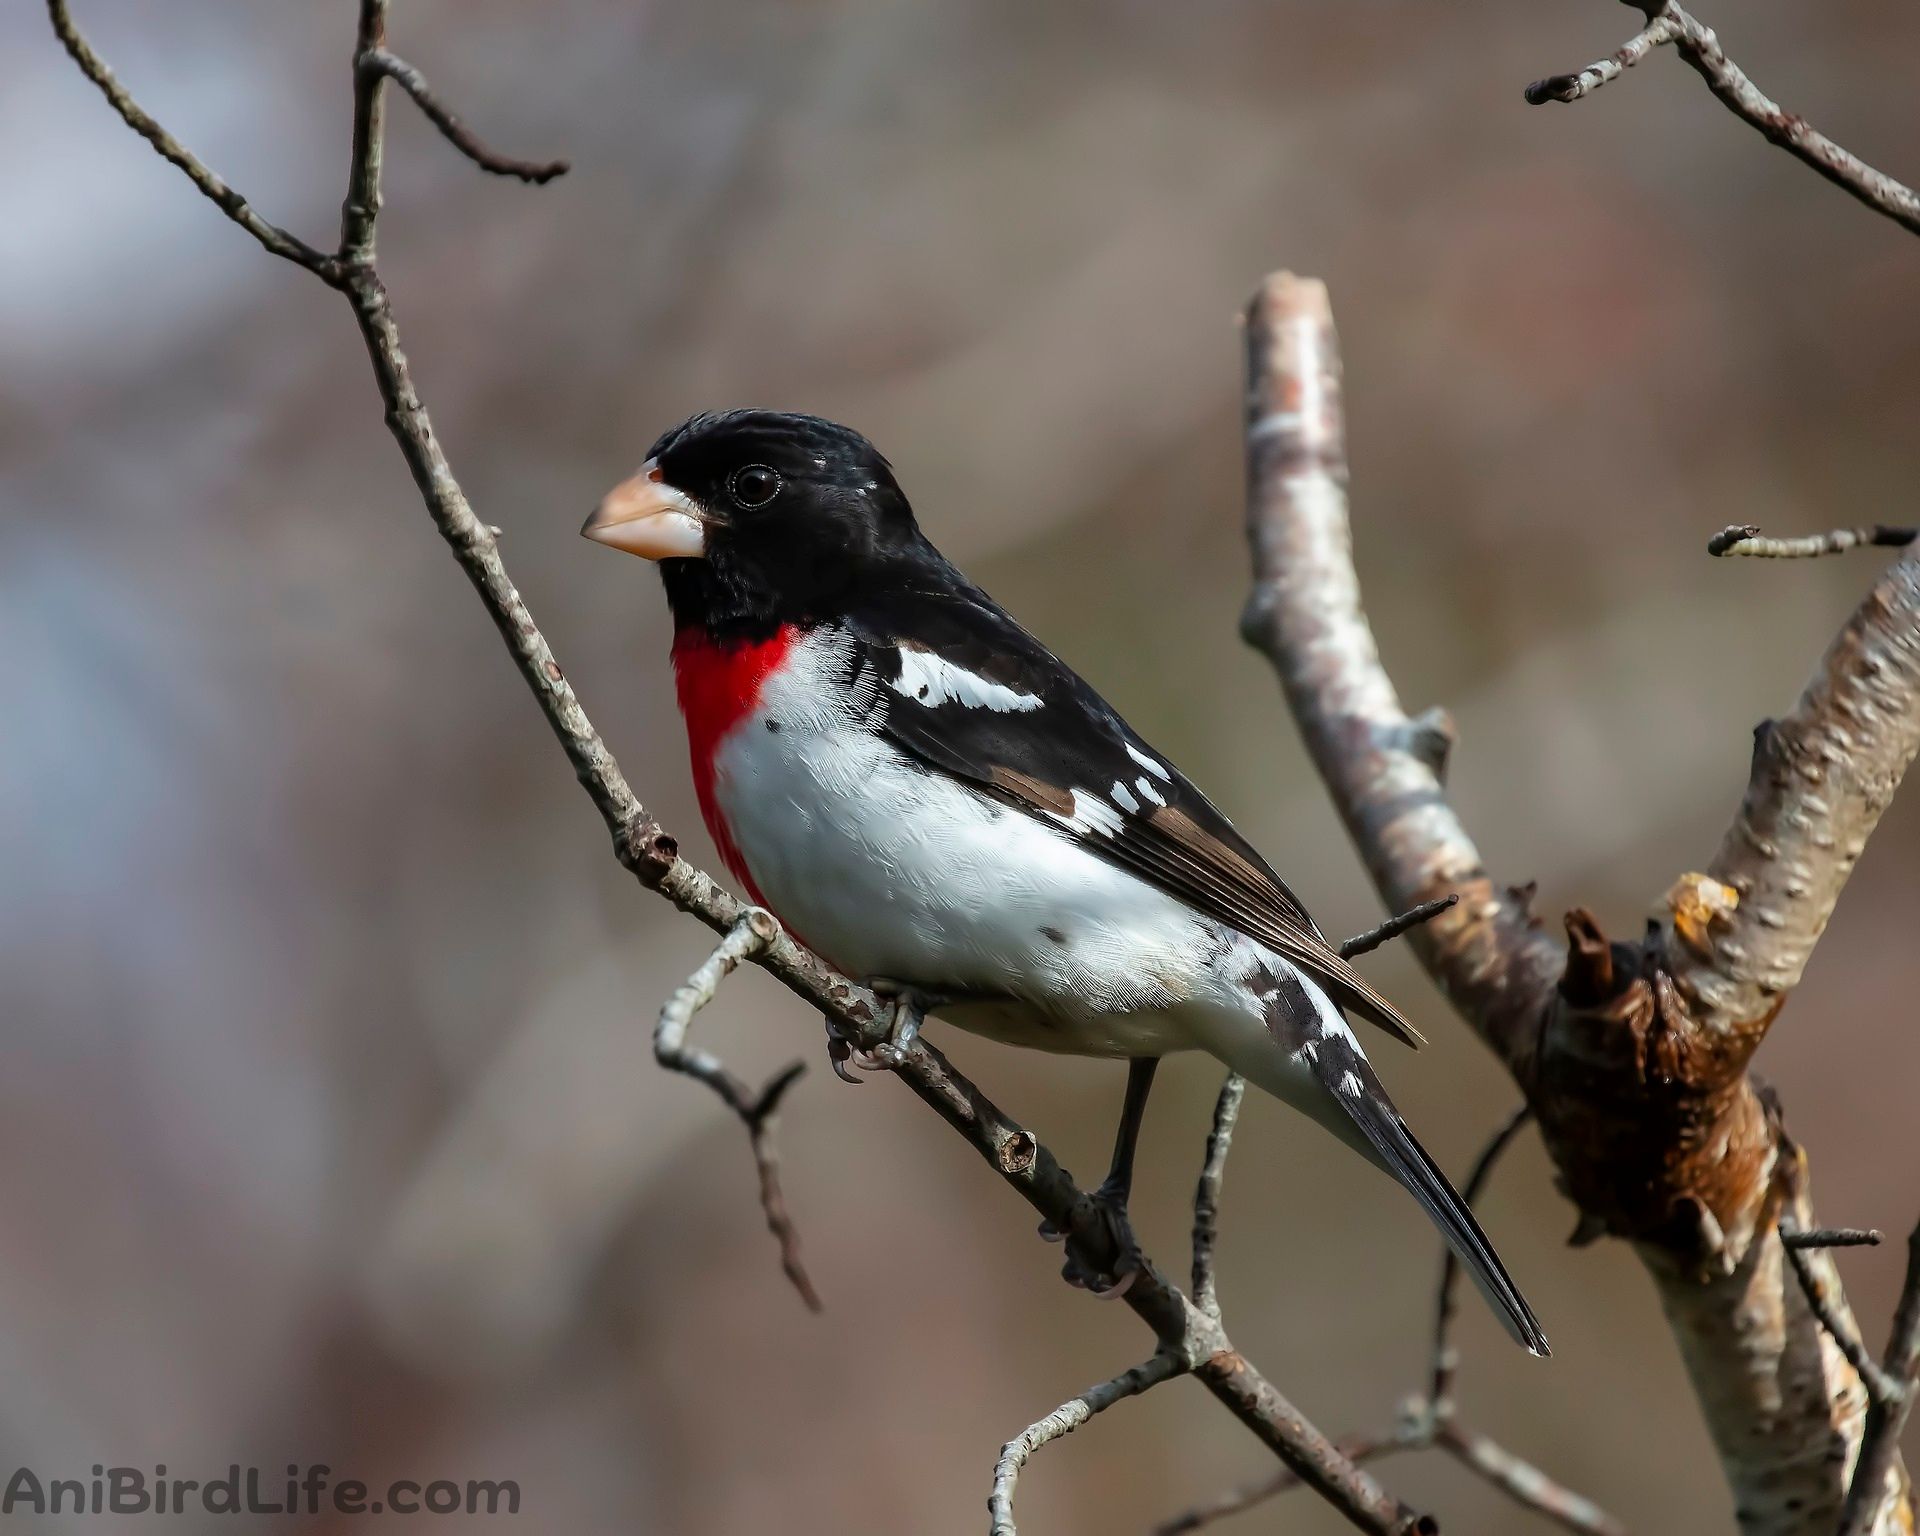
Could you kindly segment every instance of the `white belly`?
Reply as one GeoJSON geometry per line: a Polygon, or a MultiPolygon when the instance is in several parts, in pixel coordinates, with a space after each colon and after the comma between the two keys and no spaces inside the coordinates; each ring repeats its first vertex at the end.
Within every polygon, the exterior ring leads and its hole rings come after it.
{"type": "Polygon", "coordinates": [[[1008,1001],[958,1006],[943,1014],[960,1026],[1025,1045],[1090,1054],[1149,1054],[1194,1046],[1182,1006],[1218,989],[1217,965],[1236,940],[1180,902],[1077,846],[1069,837],[946,776],[919,768],[855,718],[841,688],[827,686],[844,642],[818,633],[804,641],[763,691],[758,707],[721,744],[715,759],[715,798],[755,884],[776,913],[804,940],[849,973],[1008,1001]]]}

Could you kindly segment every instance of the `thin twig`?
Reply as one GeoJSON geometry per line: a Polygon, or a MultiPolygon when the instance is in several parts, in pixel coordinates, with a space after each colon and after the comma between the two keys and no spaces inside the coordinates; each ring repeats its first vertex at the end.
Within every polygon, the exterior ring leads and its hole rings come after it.
{"type": "Polygon", "coordinates": [[[1020,1471],[1037,1450],[1070,1433],[1116,1403],[1142,1393],[1159,1384],[1186,1373],[1187,1365],[1175,1356],[1160,1353],[1068,1401],[1006,1443],[995,1466],[989,1500],[990,1536],[1018,1536],[1013,1517],[1013,1498],[1020,1471]]]}
{"type": "Polygon", "coordinates": [[[1445,1419],[1436,1426],[1435,1444],[1520,1504],[1583,1536],[1626,1536],[1626,1529],[1616,1518],[1585,1497],[1561,1485],[1532,1464],[1510,1452],[1489,1437],[1445,1419]]]}
{"type": "Polygon", "coordinates": [[[1216,1320],[1220,1315],[1214,1260],[1221,1188],[1246,1084],[1238,1073],[1227,1073],[1216,1100],[1201,1173],[1195,1194],[1192,1242],[1192,1279],[1194,1304],[1216,1320]]]}
{"type": "Polygon", "coordinates": [[[485,171],[539,185],[565,174],[571,168],[567,160],[531,161],[504,156],[485,145],[471,129],[433,93],[419,68],[385,49],[376,47],[359,58],[359,70],[391,79],[402,88],[440,132],[458,150],[485,171]]]}
{"type": "Polygon", "coordinates": [[[1650,24],[1614,55],[1575,74],[1550,77],[1530,84],[1524,93],[1529,104],[1575,101],[1606,84],[1657,47],[1670,42],[1725,106],[1768,139],[1871,208],[1920,234],[1920,194],[1871,166],[1763,94],[1723,50],[1714,32],[1672,1],[1630,0],[1646,13],[1650,24]]]}
{"type": "MultiPolygon", "coordinates": [[[[1459,1425],[1451,1392],[1458,1361],[1450,1337],[1461,1267],[1448,1249],[1443,1260],[1435,1307],[1434,1342],[1427,1392],[1406,1398],[1390,1434],[1347,1437],[1336,1443],[1353,1463],[1407,1451],[1442,1448],[1513,1499],[1586,1536],[1625,1536],[1625,1528],[1610,1514],[1481,1433],[1459,1425]]],[[[1284,1470],[1193,1507],[1155,1528],[1155,1536],[1179,1536],[1251,1507],[1300,1485],[1298,1479],[1284,1470]]],[[[1479,1154],[1462,1189],[1462,1198],[1470,1207],[1482,1192],[1495,1165],[1531,1116],[1524,1103],[1502,1123],[1479,1154]]],[[[1195,1299],[1211,1281],[1211,1223],[1199,1220],[1200,1206],[1210,1195],[1208,1175],[1216,1172],[1219,1113],[1216,1109],[1216,1127],[1196,1203],[1195,1252],[1195,1299]]]]}
{"type": "Polygon", "coordinates": [[[136,102],[73,23],[66,0],[48,0],[48,10],[54,31],[83,74],[97,86],[118,115],[165,159],[183,171],[200,191],[271,254],[299,264],[330,282],[334,281],[334,259],[257,214],[248,200],[185,148],[136,102]]]}
{"type": "Polygon", "coordinates": [[[1368,953],[1413,928],[1424,924],[1456,905],[1460,899],[1457,892],[1438,899],[1421,903],[1389,919],[1377,926],[1348,939],[1338,947],[1341,958],[1350,959],[1368,953]]]}
{"type": "Polygon", "coordinates": [[[1855,1328],[1835,1308],[1806,1248],[1789,1240],[1797,1232],[1791,1217],[1782,1215],[1779,1224],[1786,1256],[1806,1299],[1809,1309],[1866,1386],[1871,1401],[1892,1401],[1902,1393],[1902,1385],[1875,1361],[1855,1328]]]}
{"type": "Polygon", "coordinates": [[[1787,1231],[1784,1226],[1781,1234],[1783,1242],[1788,1249],[1814,1249],[1857,1246],[1876,1246],[1884,1240],[1884,1234],[1877,1229],[1821,1228],[1787,1231]]]}
{"type": "Polygon", "coordinates": [[[1640,32],[1613,54],[1575,73],[1558,75],[1535,81],[1525,88],[1525,98],[1529,104],[1538,105],[1551,101],[1569,103],[1597,90],[1640,62],[1656,48],[1674,41],[1677,29],[1671,17],[1659,14],[1640,32]]]}
{"type": "MultiPolygon", "coordinates": [[[[1152,1536],[1182,1536],[1267,1501],[1277,1495],[1301,1486],[1301,1480],[1289,1470],[1282,1469],[1258,1480],[1227,1491],[1193,1507],[1153,1527],[1152,1536]]],[[[1396,1439],[1352,1435],[1337,1442],[1343,1454],[1357,1466],[1384,1458],[1412,1447],[1396,1439]]]]}
{"type": "Polygon", "coordinates": [[[1840,1536],[1866,1536],[1877,1528],[1880,1513],[1888,1499],[1898,1496],[1902,1479],[1895,1475],[1900,1440],[1916,1397],[1920,1397],[1920,1224],[1916,1224],[1908,1240],[1907,1269],[1894,1315],[1882,1371],[1900,1390],[1889,1398],[1875,1393],[1870,1403],[1852,1484],[1849,1488],[1840,1536]]]}
{"type": "Polygon", "coordinates": [[[783,1271],[812,1311],[822,1311],[821,1301],[800,1259],[798,1232],[788,1212],[780,1181],[776,1133],[778,1105],[786,1092],[805,1071],[805,1062],[794,1060],[757,1092],[710,1053],[687,1046],[693,1015],[712,1000],[724,979],[741,963],[762,953],[780,934],[780,926],[770,913],[756,906],[743,914],[700,967],[670,995],[660,1012],[654,1035],[655,1057],[664,1068],[691,1076],[710,1086],[746,1125],[758,1174],[761,1203],[768,1227],[779,1243],[783,1271]]]}
{"type": "Polygon", "coordinates": [[[1763,538],[1757,525],[1731,525],[1709,539],[1706,552],[1715,557],[1736,556],[1758,558],[1810,558],[1842,553],[1867,546],[1897,548],[1912,544],[1920,533],[1920,529],[1875,524],[1851,529],[1836,529],[1824,533],[1790,538],[1763,538]]]}

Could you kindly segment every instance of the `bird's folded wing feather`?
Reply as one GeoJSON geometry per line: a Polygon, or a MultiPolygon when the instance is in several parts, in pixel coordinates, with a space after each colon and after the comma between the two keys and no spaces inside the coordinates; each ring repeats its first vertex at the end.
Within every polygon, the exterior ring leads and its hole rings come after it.
{"type": "Polygon", "coordinates": [[[966,587],[949,593],[915,593],[912,608],[855,615],[854,687],[870,703],[875,726],[917,758],[1065,832],[1083,846],[1217,921],[1273,948],[1315,980],[1338,1003],[1412,1046],[1424,1043],[1416,1030],[1333,950],[1285,883],[1187,778],[1151,750],[1095,691],[982,594],[966,587]]]}

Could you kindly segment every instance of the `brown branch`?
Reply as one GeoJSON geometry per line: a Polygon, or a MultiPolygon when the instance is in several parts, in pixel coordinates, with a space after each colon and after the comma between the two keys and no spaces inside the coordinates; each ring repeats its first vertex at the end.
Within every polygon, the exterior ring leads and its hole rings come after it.
{"type": "Polygon", "coordinates": [[[56,35],[83,74],[97,86],[117,114],[171,164],[183,171],[196,188],[271,254],[299,264],[330,282],[335,281],[334,259],[259,215],[248,200],[186,149],[136,102],[73,23],[66,0],[48,0],[49,17],[56,35]]]}
{"type": "MultiPolygon", "coordinates": [[[[1181,1536],[1253,1507],[1287,1491],[1302,1486],[1301,1480],[1290,1471],[1283,1469],[1258,1480],[1215,1496],[1153,1527],[1151,1536],[1181,1536]]],[[[1355,1435],[1336,1442],[1342,1453],[1357,1466],[1382,1459],[1410,1448],[1397,1440],[1355,1435]]]]}
{"type": "MultiPolygon", "coordinates": [[[[339,254],[322,258],[266,225],[134,105],[74,31],[63,0],[48,0],[55,31],[124,118],[268,249],[300,261],[345,293],[365,343],[390,429],[432,520],[471,582],[610,833],[616,855],[641,883],[722,934],[733,932],[749,909],[706,874],[679,857],[676,842],[644,809],[592,723],[503,565],[495,531],[475,516],[448,464],[410,375],[389,300],[374,264],[382,179],[384,70],[358,66],[384,49],[388,0],[361,0],[355,51],[353,137],[339,254]]],[[[1385,1536],[1408,1536],[1437,1529],[1358,1469],[1233,1348],[1222,1328],[1146,1261],[1124,1302],[1151,1327],[1162,1350],[1182,1362],[1244,1426],[1356,1527],[1385,1536]]],[[[925,1041],[916,1041],[896,1074],[951,1125],[1047,1223],[1072,1235],[1092,1265],[1112,1269],[1121,1258],[1092,1201],[1033,1134],[1016,1124],[925,1041]]],[[[751,957],[795,993],[868,1047],[880,1043],[890,1011],[869,989],[840,974],[782,933],[751,957]]]]}
{"type": "Polygon", "coordinates": [[[1005,1444],[995,1467],[988,1505],[990,1516],[990,1536],[1017,1536],[1012,1505],[1017,1480],[1023,1467],[1037,1450],[1075,1430],[1111,1406],[1186,1373],[1187,1365],[1174,1356],[1158,1353],[1141,1364],[1091,1388],[1057,1408],[1005,1444]]]}
{"type": "Polygon", "coordinates": [[[1616,1518],[1589,1499],[1561,1485],[1538,1468],[1504,1448],[1487,1436],[1450,1421],[1442,1421],[1435,1427],[1435,1444],[1517,1503],[1582,1536],[1626,1536],[1626,1529],[1616,1518]]]}
{"type": "MultiPolygon", "coordinates": [[[[1837,1525],[1846,1490],[1840,1472],[1863,1432],[1868,1399],[1857,1372],[1831,1347],[1786,1270],[1775,1228],[1780,1169],[1798,1156],[1745,1066],[1799,972],[1867,838],[1920,742],[1920,546],[1896,559],[1848,623],[1792,717],[1761,734],[1746,803],[1709,874],[1685,874],[1666,897],[1667,922],[1637,949],[1609,943],[1589,913],[1569,913],[1566,959],[1530,919],[1523,892],[1492,879],[1446,796],[1435,749],[1437,712],[1410,719],[1386,675],[1361,606],[1348,520],[1339,356],[1324,286],[1280,274],[1262,286],[1248,315],[1248,526],[1255,576],[1242,630],[1272,661],[1309,749],[1384,901],[1396,908],[1454,889],[1461,905],[1413,935],[1415,950],[1460,1013],[1510,1070],[1534,1110],[1563,1186],[1581,1208],[1581,1233],[1629,1236],[1653,1277],[1748,1532],[1827,1534],[1837,1525]]],[[[1804,1184],[1791,1197],[1799,1223],[1810,1226],[1804,1184]]]]}
{"type": "Polygon", "coordinates": [[[787,1209],[780,1181],[776,1135],[778,1103],[805,1070],[805,1062],[794,1060],[757,1092],[710,1053],[688,1047],[687,1039],[694,1014],[712,1000],[725,978],[743,961],[759,955],[781,933],[779,923],[765,909],[753,908],[743,913],[705,962],[669,996],[659,1013],[654,1036],[655,1055],[662,1067],[694,1077],[711,1087],[746,1126],[759,1180],[761,1203],[768,1227],[779,1245],[783,1270],[810,1309],[819,1313],[823,1306],[800,1258],[798,1233],[787,1209]]]}
{"type": "MultiPolygon", "coordinates": [[[[1607,1512],[1483,1434],[1459,1425],[1451,1391],[1458,1355],[1449,1341],[1461,1268],[1448,1249],[1443,1262],[1435,1306],[1434,1345],[1428,1390],[1406,1399],[1390,1434],[1352,1436],[1337,1442],[1354,1462],[1433,1447],[1446,1452],[1518,1502],[1585,1536],[1625,1536],[1625,1528],[1607,1512]]],[[[1198,1529],[1299,1486],[1299,1480],[1284,1470],[1194,1507],[1155,1528],[1155,1536],[1173,1536],[1198,1529]]],[[[1524,1104],[1501,1125],[1480,1153],[1461,1192],[1469,1206],[1477,1199],[1497,1161],[1530,1117],[1524,1104]]],[[[1200,1289],[1199,1227],[1196,1223],[1196,1295],[1200,1289]]],[[[1215,1167],[1214,1141],[1209,1142],[1208,1169],[1215,1167]]]]}
{"type": "Polygon", "coordinates": [[[1350,959],[1368,953],[1411,929],[1431,921],[1457,904],[1460,899],[1456,892],[1442,898],[1422,903],[1387,920],[1374,928],[1346,940],[1338,947],[1342,958],[1350,959]]]}
{"type": "Polygon", "coordinates": [[[1217,1238],[1220,1192],[1246,1084],[1237,1073],[1227,1073],[1215,1104],[1202,1170],[1194,1199],[1194,1223],[1192,1237],[1192,1285],[1194,1302],[1206,1315],[1218,1319],[1220,1315],[1214,1254],[1217,1238]]]}
{"type": "Polygon", "coordinates": [[[1854,1246],[1876,1246],[1884,1240],[1884,1234],[1876,1229],[1840,1229],[1822,1228],[1788,1231],[1783,1227],[1781,1233],[1783,1244],[1788,1249],[1815,1249],[1854,1246]]]}
{"type": "Polygon", "coordinates": [[[1877,525],[1835,530],[1820,534],[1785,539],[1761,537],[1757,525],[1731,525],[1709,539],[1707,553],[1716,557],[1737,556],[1757,558],[1810,558],[1846,552],[1855,548],[1871,546],[1897,548],[1913,543],[1920,529],[1877,525]]]}
{"type": "Polygon", "coordinates": [[[1530,104],[1575,101],[1606,84],[1657,47],[1671,43],[1730,111],[1782,148],[1863,203],[1915,233],[1920,233],[1920,194],[1874,168],[1767,97],[1723,51],[1714,32],[1675,3],[1631,0],[1648,16],[1648,26],[1617,53],[1574,74],[1549,77],[1528,85],[1524,96],[1530,104]]]}
{"type": "Polygon", "coordinates": [[[513,177],[538,186],[567,173],[571,166],[567,160],[531,161],[504,156],[489,148],[433,92],[418,68],[381,47],[362,53],[357,64],[362,72],[389,78],[402,88],[446,139],[465,156],[490,174],[513,177]]]}

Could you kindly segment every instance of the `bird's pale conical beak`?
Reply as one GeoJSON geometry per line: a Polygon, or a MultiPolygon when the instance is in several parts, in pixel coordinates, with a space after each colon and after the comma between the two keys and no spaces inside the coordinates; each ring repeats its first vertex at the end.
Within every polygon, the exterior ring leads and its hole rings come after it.
{"type": "Polygon", "coordinates": [[[611,490],[581,528],[583,537],[655,561],[671,558],[702,558],[704,554],[704,527],[695,505],[686,495],[664,483],[655,460],[648,460],[634,476],[611,490]]]}

